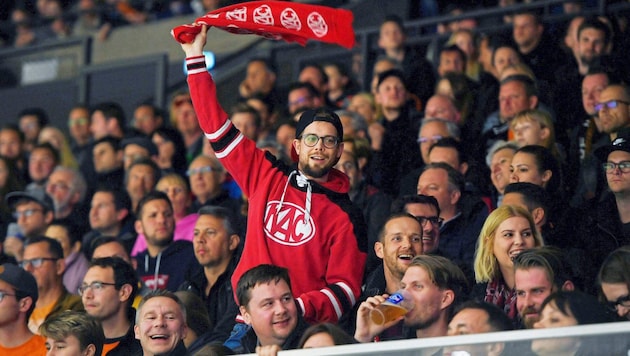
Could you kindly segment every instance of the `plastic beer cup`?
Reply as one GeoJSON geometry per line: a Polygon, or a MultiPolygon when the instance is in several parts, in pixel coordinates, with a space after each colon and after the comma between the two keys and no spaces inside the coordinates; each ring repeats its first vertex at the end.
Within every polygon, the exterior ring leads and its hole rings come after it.
{"type": "Polygon", "coordinates": [[[405,315],[409,310],[413,309],[413,301],[407,292],[403,290],[399,290],[388,297],[386,301],[382,303],[370,311],[370,318],[373,323],[377,325],[382,325],[396,319],[401,316],[405,315]]]}

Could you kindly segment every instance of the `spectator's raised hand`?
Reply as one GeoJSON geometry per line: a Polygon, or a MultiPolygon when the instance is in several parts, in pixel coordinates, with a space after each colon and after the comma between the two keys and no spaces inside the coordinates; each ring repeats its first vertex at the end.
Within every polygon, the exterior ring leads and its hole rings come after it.
{"type": "Polygon", "coordinates": [[[186,55],[187,58],[199,56],[203,56],[203,47],[205,46],[206,42],[208,27],[207,25],[202,25],[202,29],[196,36],[192,43],[182,43],[181,46],[186,55]]]}

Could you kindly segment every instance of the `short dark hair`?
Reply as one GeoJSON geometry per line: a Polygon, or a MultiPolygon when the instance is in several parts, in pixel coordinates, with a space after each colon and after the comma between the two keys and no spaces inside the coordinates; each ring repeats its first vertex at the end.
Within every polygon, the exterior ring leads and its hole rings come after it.
{"type": "Polygon", "coordinates": [[[47,150],[53,157],[55,167],[56,166],[60,164],[60,154],[58,149],[54,147],[51,143],[47,142],[42,142],[44,143],[38,143],[34,145],[31,151],[32,152],[36,150],[47,150]]]}
{"type": "Polygon", "coordinates": [[[556,305],[558,310],[563,314],[567,316],[573,316],[576,320],[578,325],[584,325],[617,321],[617,316],[607,310],[608,309],[593,296],[579,291],[558,291],[548,296],[543,302],[541,306],[541,311],[548,304],[552,302],[556,305]]]}
{"type": "Polygon", "coordinates": [[[107,120],[113,118],[118,124],[121,130],[121,131],[125,132],[127,128],[126,125],[126,117],[123,109],[119,103],[113,102],[104,102],[98,104],[93,108],[92,113],[97,111],[101,111],[107,120]]]}
{"type": "Polygon", "coordinates": [[[535,96],[539,95],[538,91],[537,84],[533,79],[526,75],[522,74],[516,74],[505,77],[500,83],[500,87],[511,82],[519,82],[524,86],[527,97],[535,96]]]}
{"type": "Polygon", "coordinates": [[[123,285],[128,284],[132,287],[132,291],[127,302],[128,307],[132,305],[137,294],[139,281],[135,271],[131,265],[119,257],[105,257],[101,258],[93,259],[90,263],[89,267],[112,268],[114,276],[115,289],[120,290],[123,285]]]}
{"type": "Polygon", "coordinates": [[[417,218],[409,213],[405,212],[397,212],[399,213],[394,213],[390,215],[382,225],[378,235],[378,241],[382,243],[384,242],[385,232],[387,223],[392,220],[404,217],[410,218],[417,221],[420,225],[421,229],[420,230],[421,235],[423,232],[422,227],[422,223],[419,222],[417,218]]]}
{"type": "MultiPolygon", "coordinates": [[[[625,284],[630,291],[630,246],[626,245],[619,248],[610,253],[603,262],[598,273],[597,279],[597,283],[600,288],[600,293],[602,283],[625,284]]],[[[601,292],[601,301],[606,301],[606,299],[601,292]]]]}
{"type": "Polygon", "coordinates": [[[524,270],[532,268],[542,268],[547,276],[548,280],[552,283],[556,290],[560,290],[565,282],[574,280],[567,259],[562,250],[556,247],[550,246],[542,246],[524,251],[516,256],[513,261],[515,271],[519,269],[524,270]]]}
{"type": "Polygon", "coordinates": [[[381,27],[384,24],[388,22],[392,22],[396,24],[402,32],[404,34],[406,34],[406,28],[405,30],[403,19],[399,16],[395,14],[387,14],[384,19],[381,23],[381,27]]]}
{"type": "Polygon", "coordinates": [[[122,241],[113,236],[99,236],[91,241],[89,244],[89,248],[87,254],[88,260],[92,260],[95,250],[99,247],[106,244],[111,243],[117,243],[126,251],[131,259],[130,252],[122,241]]]}
{"type": "Polygon", "coordinates": [[[406,204],[416,204],[431,205],[436,209],[438,217],[440,214],[440,210],[439,205],[435,197],[421,194],[415,195],[405,195],[396,199],[392,204],[391,208],[391,212],[394,213],[406,212],[406,204]]]}
{"type": "Polygon", "coordinates": [[[305,343],[312,336],[321,333],[328,334],[332,338],[334,345],[339,345],[354,344],[358,342],[343,329],[336,325],[328,322],[324,322],[313,325],[307,328],[304,332],[298,344],[299,349],[303,348],[305,343]]]}
{"type": "Polygon", "coordinates": [[[118,211],[123,209],[127,209],[132,214],[132,205],[131,200],[127,192],[124,190],[117,189],[112,187],[104,186],[100,186],[95,190],[94,194],[99,193],[105,193],[110,194],[113,198],[116,210],[118,211]]]}
{"type": "Polygon", "coordinates": [[[254,62],[259,62],[264,64],[265,68],[269,71],[273,73],[277,73],[277,69],[274,64],[269,58],[259,57],[254,57],[248,60],[248,65],[254,62]]]}
{"type": "Polygon", "coordinates": [[[277,283],[282,280],[286,282],[290,289],[291,289],[290,279],[288,269],[279,266],[268,264],[261,264],[246,271],[240,278],[237,284],[236,294],[239,305],[247,308],[248,304],[251,299],[251,290],[259,284],[273,282],[277,283]]]}
{"type": "Polygon", "coordinates": [[[154,187],[159,180],[161,176],[161,171],[157,164],[150,158],[146,157],[142,157],[137,159],[133,161],[129,167],[125,170],[124,179],[124,183],[125,187],[127,186],[129,175],[133,167],[140,165],[147,166],[151,168],[153,176],[154,182],[154,187]]]}
{"type": "Polygon", "coordinates": [[[440,51],[440,55],[443,53],[450,52],[457,53],[461,58],[464,64],[464,68],[465,68],[467,60],[467,56],[465,52],[458,47],[457,45],[453,44],[454,45],[450,45],[443,47],[440,51]]]}
{"type": "Polygon", "coordinates": [[[115,137],[110,135],[107,135],[95,141],[92,147],[94,147],[102,143],[106,143],[110,145],[113,149],[115,151],[119,151],[123,149],[120,147],[121,139],[115,137]]]}
{"type": "Polygon", "coordinates": [[[4,124],[0,130],[1,131],[11,131],[15,132],[18,136],[20,143],[24,143],[25,139],[25,138],[24,134],[16,124],[9,123],[5,124],[4,124]]]}
{"type": "Polygon", "coordinates": [[[307,62],[301,66],[300,72],[301,72],[305,69],[310,67],[316,69],[319,73],[324,84],[328,82],[328,77],[322,66],[318,63],[314,62],[307,62]]]}
{"type": "Polygon", "coordinates": [[[610,43],[612,36],[611,28],[597,17],[593,16],[591,17],[587,17],[578,28],[577,34],[579,39],[581,32],[586,29],[593,29],[604,32],[604,41],[606,46],[610,43]]]}
{"type": "Polygon", "coordinates": [[[59,226],[66,230],[67,235],[70,246],[74,246],[78,241],[81,241],[81,236],[84,231],[74,222],[70,219],[66,218],[64,219],[57,219],[53,220],[49,226],[59,226]]]}
{"type": "Polygon", "coordinates": [[[311,83],[307,82],[294,82],[289,85],[288,92],[289,93],[296,90],[301,89],[306,89],[309,93],[310,96],[315,97],[319,97],[320,94],[319,94],[317,90],[311,83]]]}
{"type": "Polygon", "coordinates": [[[430,169],[442,169],[446,171],[448,176],[448,182],[451,187],[463,192],[465,191],[465,179],[463,175],[458,171],[449,165],[443,162],[437,162],[433,163],[427,164],[423,170],[423,173],[430,169]]]}
{"type": "Polygon", "coordinates": [[[48,115],[46,111],[44,109],[37,107],[30,107],[32,108],[28,108],[24,109],[18,113],[18,119],[20,119],[24,116],[35,116],[37,119],[38,124],[40,128],[42,128],[47,125],[48,125],[49,121],[48,115]]]}
{"type": "Polygon", "coordinates": [[[513,330],[513,325],[511,320],[504,311],[494,304],[483,301],[473,300],[469,300],[459,305],[455,310],[453,316],[466,309],[473,309],[482,310],[489,317],[487,322],[491,331],[506,331],[513,330]]]}
{"type": "Polygon", "coordinates": [[[201,207],[198,212],[198,216],[208,215],[213,216],[222,220],[225,229],[228,235],[232,235],[234,234],[239,235],[239,224],[235,215],[230,210],[220,206],[212,205],[207,205],[201,207]]]}
{"type": "Polygon", "coordinates": [[[509,193],[516,193],[521,195],[525,204],[530,212],[539,207],[546,211],[548,210],[549,203],[548,200],[547,193],[544,188],[538,185],[528,182],[515,182],[507,185],[504,191],[504,196],[509,193]]]}
{"type": "Polygon", "coordinates": [[[63,254],[63,250],[61,244],[56,240],[46,236],[36,236],[26,240],[25,248],[30,245],[42,242],[47,244],[48,250],[52,258],[58,259],[62,259],[64,258],[63,254]]]}
{"type": "Polygon", "coordinates": [[[230,118],[235,114],[240,113],[244,113],[252,115],[254,119],[254,123],[257,128],[261,128],[261,120],[260,113],[255,109],[246,103],[242,102],[238,102],[233,106],[232,107],[230,111],[230,118]]]}
{"type": "Polygon", "coordinates": [[[456,150],[458,158],[460,164],[464,163],[468,163],[468,156],[465,151],[463,145],[456,139],[452,137],[445,137],[440,139],[432,145],[429,149],[429,153],[436,147],[448,148],[452,148],[456,150]]]}
{"type": "Polygon", "coordinates": [[[137,220],[141,220],[144,206],[149,202],[155,200],[163,200],[167,202],[172,211],[172,204],[166,193],[159,191],[153,190],[140,199],[137,206],[136,212],[136,216],[137,220]]]}

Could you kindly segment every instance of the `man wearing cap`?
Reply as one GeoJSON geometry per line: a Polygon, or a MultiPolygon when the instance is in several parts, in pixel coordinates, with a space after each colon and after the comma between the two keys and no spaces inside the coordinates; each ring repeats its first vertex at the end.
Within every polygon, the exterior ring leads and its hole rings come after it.
{"type": "Polygon", "coordinates": [[[22,231],[23,235],[27,240],[33,237],[43,235],[54,217],[53,208],[53,200],[41,189],[33,189],[31,190],[12,192],[6,195],[6,199],[7,205],[11,207],[14,212],[13,215],[22,231]]]}
{"type": "Polygon", "coordinates": [[[207,28],[204,28],[192,44],[181,44],[187,58],[189,88],[200,125],[220,160],[249,198],[248,227],[242,257],[232,277],[233,287],[247,269],[266,263],[288,268],[293,287],[292,291],[302,314],[307,321],[337,321],[344,312],[350,311],[359,295],[366,255],[365,226],[360,211],[352,205],[347,193],[349,189],[348,178],[341,172],[333,168],[343,151],[343,128],[338,116],[329,110],[307,110],[301,116],[296,128],[291,155],[296,164],[289,167],[257,148],[254,142],[244,137],[231,123],[216,99],[216,87],[205,67],[202,49],[205,44],[207,28]]]}
{"type": "Polygon", "coordinates": [[[38,299],[38,291],[36,281],[29,273],[15,265],[11,264],[5,264],[0,267],[0,293],[2,293],[2,297],[0,297],[0,355],[46,355],[45,339],[42,336],[33,334],[27,327],[27,323],[38,299]]]}
{"type": "Polygon", "coordinates": [[[579,241],[589,257],[588,261],[592,264],[587,272],[585,283],[586,286],[594,285],[594,278],[605,257],[616,248],[630,244],[630,132],[626,129],[618,132],[616,137],[611,144],[599,148],[593,153],[602,164],[602,168],[605,173],[609,191],[604,193],[601,200],[584,209],[583,218],[573,220],[579,223],[575,231],[580,237],[579,241]]]}
{"type": "Polygon", "coordinates": [[[124,139],[120,143],[123,153],[123,167],[127,171],[134,161],[144,158],[147,159],[151,159],[157,162],[158,151],[156,145],[147,137],[138,136],[124,139]]]}

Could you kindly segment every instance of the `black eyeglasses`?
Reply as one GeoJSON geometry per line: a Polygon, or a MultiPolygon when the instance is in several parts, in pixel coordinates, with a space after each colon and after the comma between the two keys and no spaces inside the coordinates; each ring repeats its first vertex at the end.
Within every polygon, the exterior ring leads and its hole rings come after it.
{"type": "Polygon", "coordinates": [[[301,137],[304,141],[305,145],[309,147],[314,147],[319,141],[321,138],[323,143],[324,147],[331,149],[336,148],[339,142],[339,138],[335,136],[320,136],[313,134],[308,134],[301,137]]]}
{"type": "Polygon", "coordinates": [[[0,302],[2,302],[2,300],[3,300],[5,296],[16,296],[16,294],[8,294],[10,293],[0,291],[0,302]]]}
{"type": "Polygon", "coordinates": [[[624,104],[628,105],[629,103],[625,101],[621,100],[612,100],[594,105],[594,108],[596,112],[602,111],[601,110],[605,107],[609,108],[607,109],[612,109],[617,108],[619,104],[624,104]]]}
{"type": "Polygon", "coordinates": [[[617,310],[617,306],[620,305],[627,308],[630,308],[630,295],[620,296],[616,301],[609,301],[606,303],[609,309],[612,311],[616,312],[617,310]]]}
{"type": "Polygon", "coordinates": [[[442,224],[444,220],[443,218],[436,216],[427,217],[425,216],[416,216],[415,218],[417,219],[419,223],[423,226],[428,222],[429,222],[434,226],[441,227],[442,224]]]}
{"type": "Polygon", "coordinates": [[[100,293],[106,285],[107,286],[114,286],[117,284],[113,283],[109,283],[97,281],[95,281],[87,285],[88,284],[81,285],[78,289],[78,293],[81,297],[88,289],[92,289],[93,293],[100,293]]]}
{"type": "Polygon", "coordinates": [[[630,171],[630,161],[623,161],[618,163],[610,162],[606,162],[602,164],[602,167],[606,173],[610,173],[614,172],[616,168],[620,168],[618,169],[623,173],[629,173],[630,171]]]}
{"type": "Polygon", "coordinates": [[[46,258],[42,257],[42,258],[27,259],[23,260],[19,263],[20,267],[24,269],[30,264],[33,268],[37,268],[41,267],[44,261],[56,261],[59,259],[57,258],[46,258]]]}

